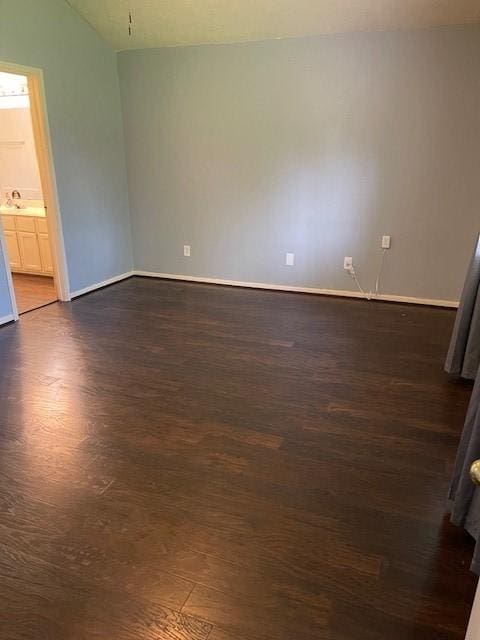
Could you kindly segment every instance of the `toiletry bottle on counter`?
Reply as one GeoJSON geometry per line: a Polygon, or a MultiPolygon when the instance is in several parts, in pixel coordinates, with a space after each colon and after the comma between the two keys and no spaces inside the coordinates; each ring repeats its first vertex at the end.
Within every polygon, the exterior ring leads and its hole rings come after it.
{"type": "Polygon", "coordinates": [[[17,190],[13,190],[12,193],[12,200],[15,207],[19,209],[24,209],[25,205],[23,203],[20,192],[17,190]]]}

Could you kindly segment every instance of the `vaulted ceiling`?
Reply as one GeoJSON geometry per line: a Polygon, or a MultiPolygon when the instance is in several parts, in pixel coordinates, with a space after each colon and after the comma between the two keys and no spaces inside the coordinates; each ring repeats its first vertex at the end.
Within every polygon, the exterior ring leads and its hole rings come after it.
{"type": "Polygon", "coordinates": [[[415,28],[476,22],[480,21],[480,0],[66,0],[80,14],[117,50],[195,44],[240,42],[342,32],[415,28]],[[132,17],[131,32],[129,36],[129,12],[132,17]]]}

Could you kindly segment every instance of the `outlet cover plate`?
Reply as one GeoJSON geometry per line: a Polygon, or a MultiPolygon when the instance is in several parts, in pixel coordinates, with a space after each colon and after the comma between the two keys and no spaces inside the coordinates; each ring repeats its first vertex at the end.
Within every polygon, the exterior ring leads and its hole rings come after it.
{"type": "Polygon", "coordinates": [[[382,236],[382,241],[381,245],[383,249],[390,249],[391,243],[391,236],[387,235],[383,235],[385,236],[382,236]]]}

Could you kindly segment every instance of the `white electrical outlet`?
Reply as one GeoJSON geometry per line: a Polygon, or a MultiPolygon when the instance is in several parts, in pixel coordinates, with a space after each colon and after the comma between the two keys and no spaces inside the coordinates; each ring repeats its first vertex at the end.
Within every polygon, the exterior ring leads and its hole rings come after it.
{"type": "Polygon", "coordinates": [[[391,245],[391,236],[387,235],[385,235],[382,237],[382,241],[381,245],[383,249],[389,249],[391,245]]]}
{"type": "Polygon", "coordinates": [[[288,266],[292,266],[294,265],[295,255],[294,253],[286,253],[286,260],[285,264],[288,266]]]}
{"type": "Polygon", "coordinates": [[[344,269],[350,271],[353,267],[353,258],[351,257],[344,257],[344,269]]]}
{"type": "Polygon", "coordinates": [[[184,245],[183,249],[183,253],[185,257],[190,257],[191,255],[191,249],[190,245],[184,245]]]}

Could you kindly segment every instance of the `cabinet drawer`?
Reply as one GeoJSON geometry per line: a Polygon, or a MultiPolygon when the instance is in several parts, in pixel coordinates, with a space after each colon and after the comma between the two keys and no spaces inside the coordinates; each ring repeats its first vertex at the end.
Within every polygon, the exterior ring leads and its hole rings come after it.
{"type": "Polygon", "coordinates": [[[16,227],[17,231],[26,232],[30,232],[34,233],[36,231],[35,226],[35,218],[31,217],[21,216],[16,216],[16,227]]]}
{"type": "Polygon", "coordinates": [[[14,231],[16,230],[15,225],[15,220],[14,216],[6,215],[2,215],[1,218],[3,227],[5,231],[14,231]]]}
{"type": "Polygon", "coordinates": [[[48,226],[46,218],[36,218],[35,220],[37,233],[38,232],[39,233],[47,234],[48,232],[48,226]]]}

